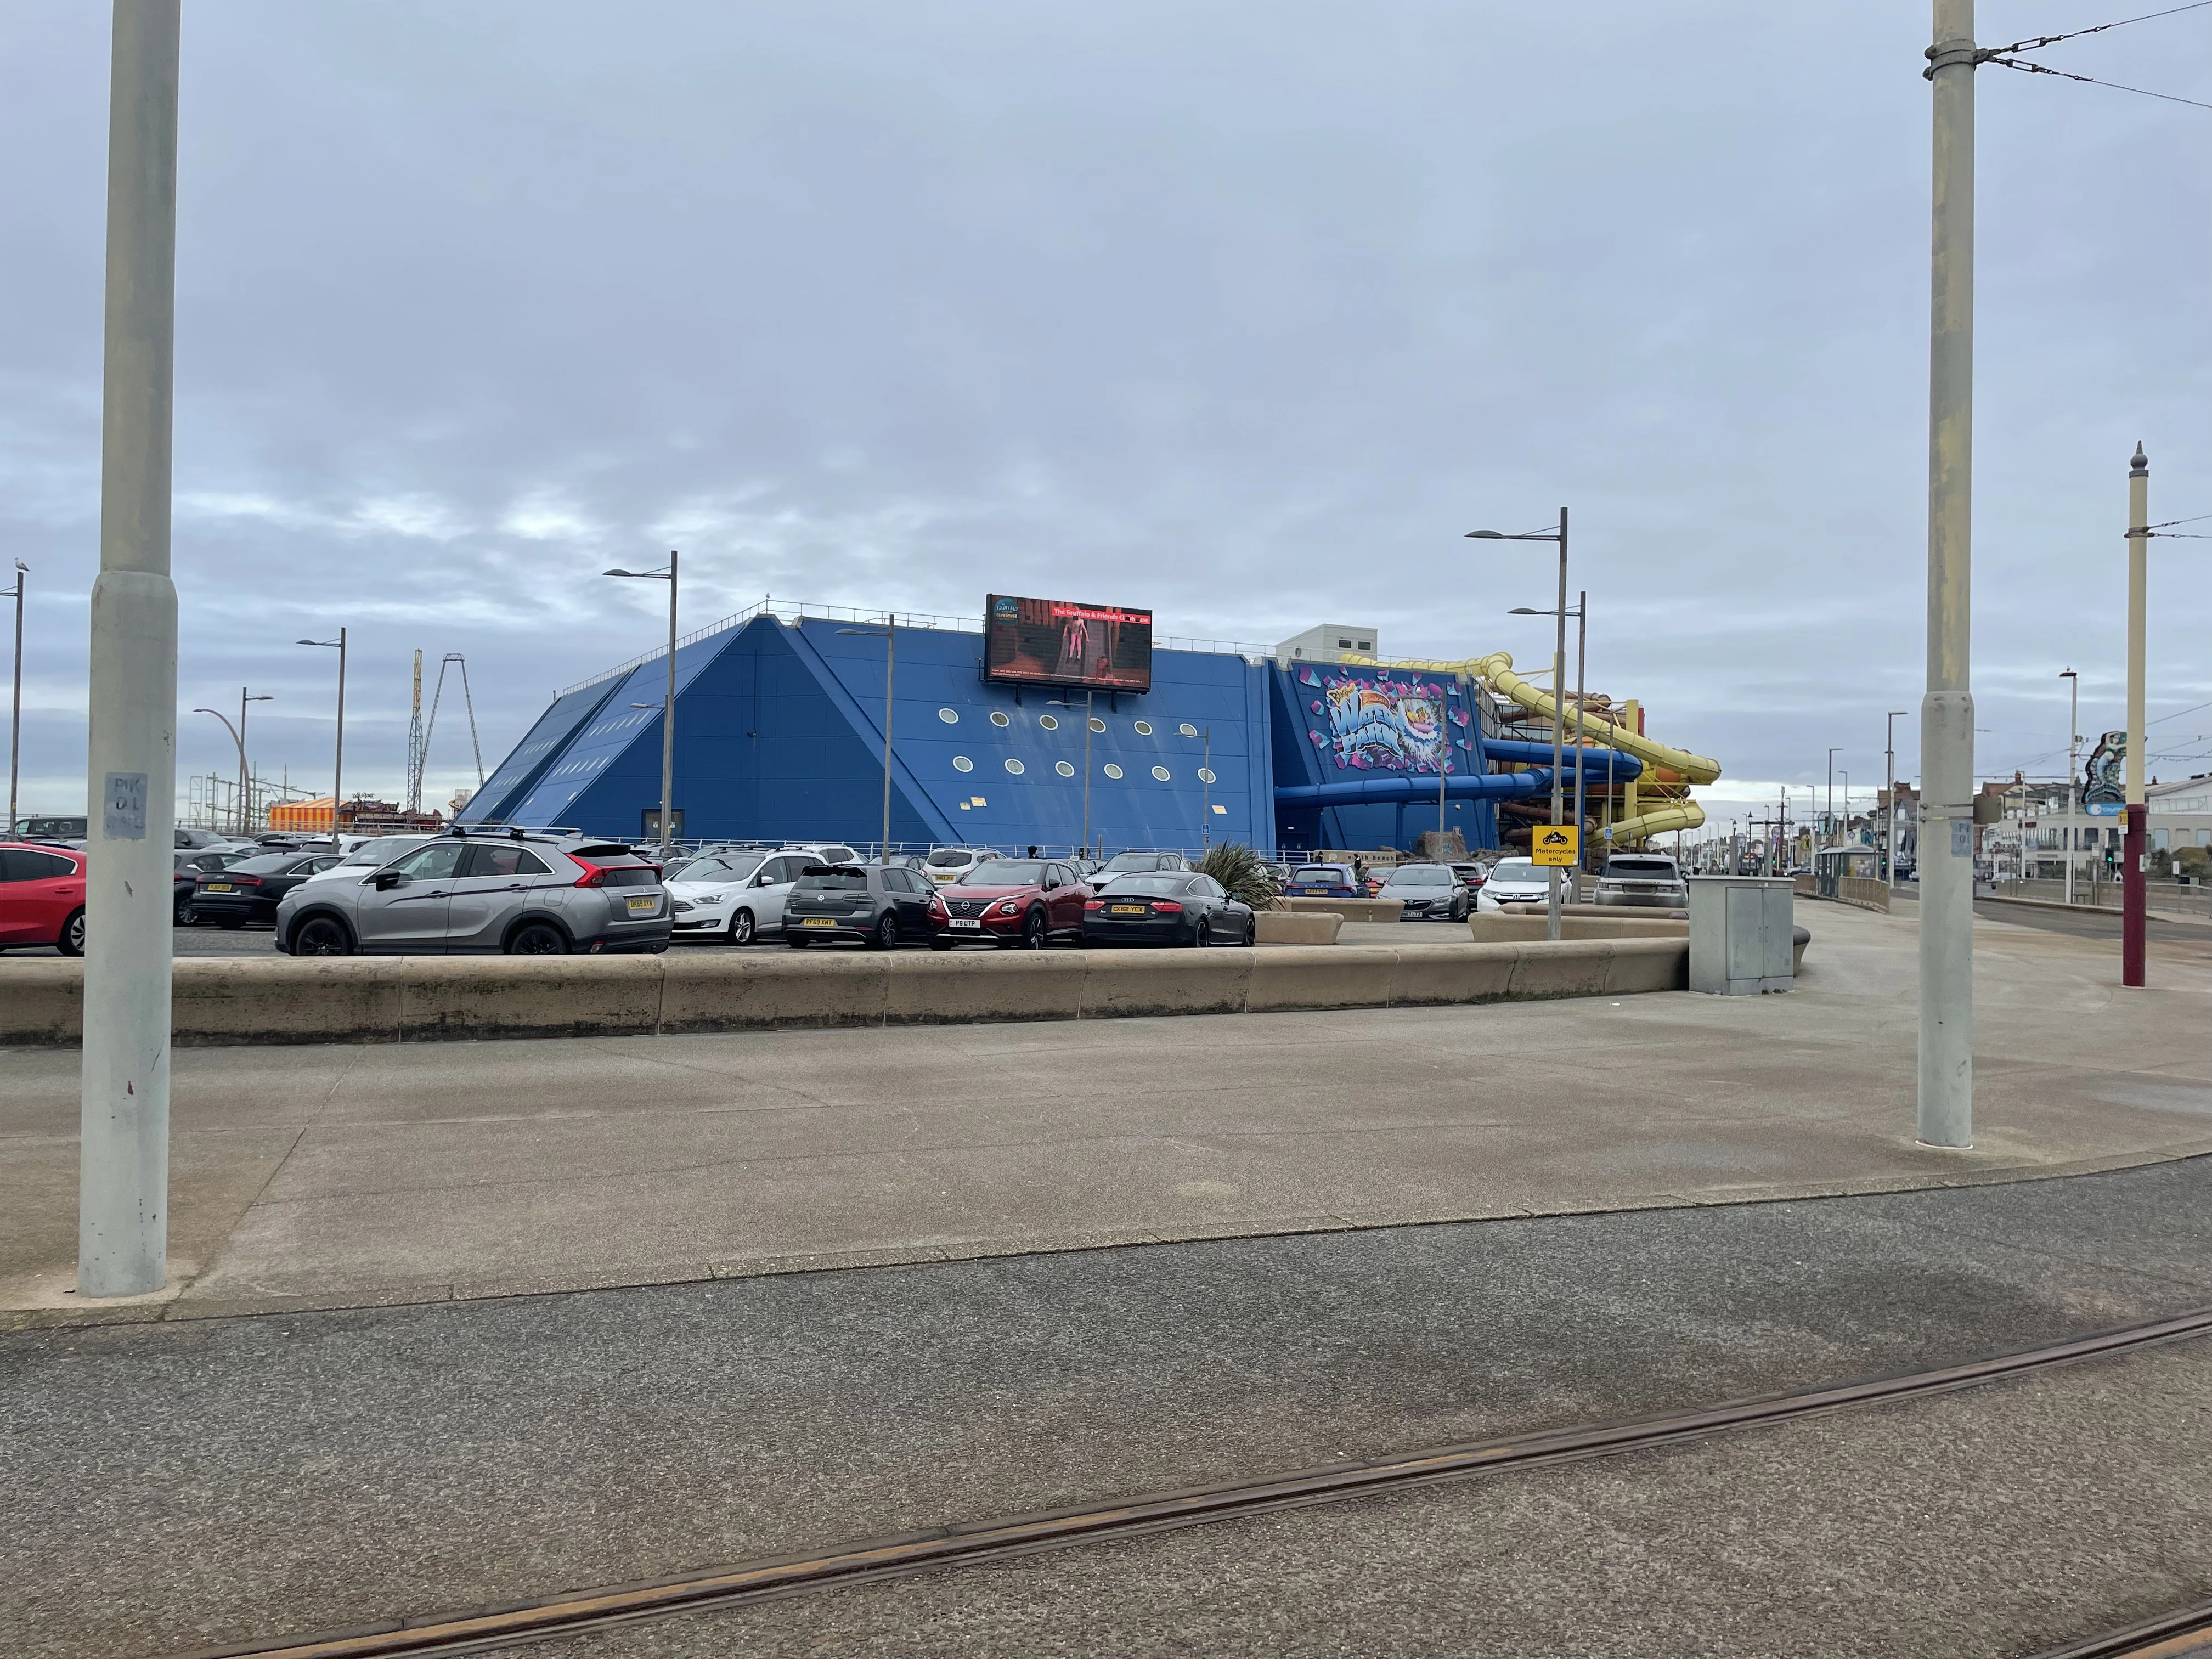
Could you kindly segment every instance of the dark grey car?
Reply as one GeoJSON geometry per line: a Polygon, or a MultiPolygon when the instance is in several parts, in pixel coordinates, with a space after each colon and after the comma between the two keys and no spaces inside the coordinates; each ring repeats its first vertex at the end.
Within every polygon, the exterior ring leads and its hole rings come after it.
{"type": "Polygon", "coordinates": [[[830,939],[861,940],[878,949],[933,940],[946,915],[944,902],[928,877],[902,866],[808,866],[783,902],[782,931],[786,943],[796,947],[830,939]]]}
{"type": "Polygon", "coordinates": [[[306,883],[286,896],[277,912],[277,948],[295,955],[504,953],[523,955],[665,951],[671,933],[671,909],[658,866],[626,844],[565,833],[503,830],[447,834],[359,878],[306,883]]]}

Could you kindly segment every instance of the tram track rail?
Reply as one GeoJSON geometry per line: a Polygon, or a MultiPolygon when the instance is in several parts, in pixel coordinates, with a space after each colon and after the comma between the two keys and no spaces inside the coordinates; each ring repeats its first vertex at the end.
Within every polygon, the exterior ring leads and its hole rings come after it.
{"type": "MultiPolygon", "coordinates": [[[[1699,1409],[1437,1447],[1261,1476],[909,1532],[654,1581],[562,1592],[540,1599],[170,1654],[166,1659],[410,1659],[509,1648],[580,1632],[1157,1533],[1479,1477],[1644,1450],[1860,1408],[1915,1401],[2212,1335],[2212,1307],[1972,1361],[1796,1392],[1751,1396],[1699,1409]]],[[[2036,1659],[2169,1659],[2212,1652],[2212,1601],[2036,1656],[2036,1659]]]]}

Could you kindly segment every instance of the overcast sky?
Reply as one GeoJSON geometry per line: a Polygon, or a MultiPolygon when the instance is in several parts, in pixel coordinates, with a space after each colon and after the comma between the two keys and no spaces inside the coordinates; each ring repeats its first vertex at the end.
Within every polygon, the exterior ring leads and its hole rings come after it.
{"type": "MultiPolygon", "coordinates": [[[[183,60],[175,533],[184,710],[256,690],[255,769],[328,783],[331,661],[291,641],[351,626],[349,781],[398,789],[410,652],[467,653],[489,766],[562,685],[653,646],[662,590],[596,574],[684,550],[685,627],[776,598],[973,616],[993,589],[1154,606],[1162,632],[1270,643],[1321,620],[1373,623],[1392,654],[1547,653],[1545,625],[1503,613],[1552,598],[1548,551],[1465,542],[1468,528],[1531,529],[1570,504],[1595,689],[1644,700],[1653,735],[1717,757],[1743,793],[1822,778],[1829,744],[1857,787],[1880,781],[1884,710],[1897,708],[1900,771],[1914,772],[1923,652],[1929,129],[1926,4],[1118,3],[530,4],[188,1],[183,60]]],[[[1981,71],[1975,663],[1982,774],[2056,771],[2067,733],[2061,667],[2081,671],[2085,732],[2122,719],[2126,457],[2139,436],[2151,453],[2154,520],[2212,513],[2210,111],[1990,67],[1981,71]]],[[[95,568],[107,19],[90,0],[0,0],[0,554],[33,565],[24,737],[25,808],[82,811],[87,597],[95,568]]],[[[2212,701],[2212,541],[2152,544],[2151,714],[2212,701]]],[[[2212,100],[2212,8],[2051,48],[2054,67],[2212,100]]],[[[1992,44],[2130,15],[2107,0],[1983,0],[1979,35],[1992,44]]],[[[2212,769],[2212,709],[2153,726],[2161,777],[2212,769]]],[[[441,714],[428,799],[475,781],[462,727],[441,714]]],[[[183,716],[181,771],[234,769],[219,724],[183,716]]]]}

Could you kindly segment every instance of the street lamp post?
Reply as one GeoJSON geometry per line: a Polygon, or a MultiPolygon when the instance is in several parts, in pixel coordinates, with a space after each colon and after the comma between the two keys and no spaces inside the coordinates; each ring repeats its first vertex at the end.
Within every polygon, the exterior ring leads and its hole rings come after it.
{"type": "Polygon", "coordinates": [[[2151,529],[2148,520],[2148,460],[2140,441],[2132,457],[2129,476],[2128,582],[2125,789],[2122,899],[2123,918],[2123,986],[2137,988],[2145,986],[2147,811],[2144,781],[2147,574],[2147,543],[2151,529]]]}
{"type": "Polygon", "coordinates": [[[241,687],[240,719],[234,726],[227,715],[219,711],[204,707],[195,708],[193,712],[209,714],[222,723],[232,736],[238,753],[240,770],[240,793],[235,816],[237,829],[241,840],[250,832],[250,775],[245,738],[246,704],[251,702],[275,700],[269,695],[248,695],[246,688],[241,687]]]}
{"type": "Polygon", "coordinates": [[[15,586],[0,593],[15,600],[14,643],[9,757],[8,822],[0,834],[12,839],[17,830],[23,622],[27,566],[21,560],[15,561],[15,586]]]}
{"type": "Polygon", "coordinates": [[[1897,884],[1896,865],[1898,841],[1896,829],[1897,809],[1893,738],[1893,722],[1896,718],[1905,717],[1908,711],[1886,711],[1886,793],[1887,803],[1885,813],[1886,854],[1885,873],[1888,887],[1893,896],[1897,884]]]}
{"type": "Polygon", "coordinates": [[[1831,746],[1827,751],[1826,810],[1825,828],[1832,845],[1837,841],[1834,807],[1834,786],[1836,772],[1834,759],[1841,746],[1831,746]]]}
{"type": "Polygon", "coordinates": [[[673,731],[675,710],[678,608],[679,587],[679,553],[672,549],[669,567],[664,571],[634,572],[619,567],[602,573],[610,577],[666,580],[669,585],[669,635],[666,688],[663,708],[664,715],[662,793],[658,827],[659,842],[665,849],[673,840],[673,731]]]}
{"type": "MultiPolygon", "coordinates": [[[[1587,849],[1581,845],[1580,836],[1586,813],[1585,771],[1586,720],[1585,717],[1586,623],[1587,592],[1578,592],[1577,604],[1568,611],[1577,619],[1577,635],[1576,726],[1577,740],[1574,780],[1574,821],[1577,828],[1577,863],[1574,896],[1579,898],[1579,878],[1587,849]]],[[[1531,607],[1515,607],[1509,615],[1547,616],[1553,612],[1531,607]]],[[[1608,787],[1611,784],[1611,750],[1608,755],[1608,787]]]]}
{"type": "MultiPolygon", "coordinates": [[[[1213,775],[1210,762],[1211,732],[1210,724],[1203,730],[1204,756],[1200,774],[1202,786],[1202,848],[1210,848],[1210,823],[1211,811],[1210,791],[1213,775]]],[[[1440,801],[1440,818],[1439,842],[1441,849],[1442,827],[1442,809],[1440,801]]]]}
{"type": "Polygon", "coordinates": [[[882,798],[882,834],[881,860],[887,862],[890,857],[892,748],[893,696],[895,669],[895,614],[887,612],[885,624],[881,628],[839,629],[838,634],[881,636],[886,639],[886,680],[882,798]]]}
{"type": "MultiPolygon", "coordinates": [[[[1083,706],[1085,731],[1083,808],[1083,856],[1087,860],[1091,854],[1091,737],[1101,724],[1094,720],[1091,713],[1096,690],[1086,689],[1085,701],[1083,706]]],[[[1074,705],[1061,699],[1051,699],[1050,705],[1068,708],[1072,714],[1074,705]]]]}
{"type": "Polygon", "coordinates": [[[2069,682],[2069,737],[2065,807],[2063,832],[2065,842],[2064,881],[2063,901],[2069,905],[2075,902],[2075,864],[2078,836],[2075,822],[2075,793],[2080,738],[2078,713],[2078,673],[2069,667],[2058,675],[2069,682]]]}
{"type": "Polygon", "coordinates": [[[334,754],[331,840],[333,849],[343,850],[340,840],[340,815],[342,799],[343,730],[347,654],[347,629],[342,626],[337,640],[321,641],[302,639],[295,642],[301,645],[337,649],[338,653],[337,697],[337,733],[334,754]]]}
{"type": "MultiPolygon", "coordinates": [[[[1557,542],[1559,550],[1554,661],[1553,666],[1553,712],[1552,823],[1557,827],[1562,823],[1564,807],[1562,784],[1564,720],[1563,696],[1568,556],[1568,508],[1561,507],[1556,531],[1510,534],[1485,529],[1466,533],[1471,538],[1557,542]]],[[[1558,866],[1547,866],[1547,939],[1556,940],[1561,937],[1561,891],[1558,866]]]]}

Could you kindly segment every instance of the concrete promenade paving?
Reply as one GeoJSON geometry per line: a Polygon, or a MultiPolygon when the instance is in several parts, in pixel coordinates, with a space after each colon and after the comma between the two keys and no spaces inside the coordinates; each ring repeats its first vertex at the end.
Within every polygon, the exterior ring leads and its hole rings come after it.
{"type": "Polygon", "coordinates": [[[73,1296],[77,1057],[68,1050],[0,1050],[0,1308],[7,1322],[157,1317],[426,1301],[1143,1243],[1895,1189],[2120,1166],[2212,1149],[2212,963],[2198,947],[2154,944],[2149,991],[2120,991],[2116,942],[2004,921],[1978,921],[1978,1145],[1942,1152],[1913,1144],[1914,921],[1807,902],[1799,910],[1815,938],[1796,994],[1729,1000],[1678,994],[1482,1007],[626,1039],[183,1050],[176,1056],[172,1287],[144,1303],[79,1309],[73,1296]]]}

